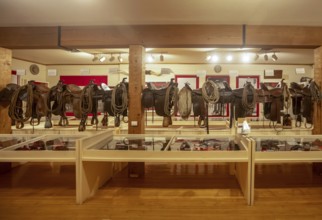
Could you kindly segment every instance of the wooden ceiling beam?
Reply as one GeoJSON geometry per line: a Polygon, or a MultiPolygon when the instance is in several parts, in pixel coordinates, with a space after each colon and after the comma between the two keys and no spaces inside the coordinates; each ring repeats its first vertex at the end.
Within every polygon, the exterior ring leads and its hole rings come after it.
{"type": "Polygon", "coordinates": [[[67,49],[98,48],[127,48],[131,45],[141,45],[147,48],[151,47],[156,48],[168,47],[171,48],[185,48],[230,47],[261,47],[266,48],[273,47],[296,48],[316,48],[322,45],[322,27],[292,26],[270,26],[242,25],[140,25],[128,26],[123,25],[119,26],[91,26],[69,27],[0,27],[0,47],[11,49],[54,49],[63,48],[67,49]]]}
{"type": "Polygon", "coordinates": [[[202,47],[200,48],[211,47],[241,47],[243,42],[242,25],[135,25],[133,26],[99,26],[77,27],[61,27],[61,44],[66,47],[71,48],[100,48],[104,47],[117,48],[127,48],[131,45],[141,45],[147,48],[151,47],[156,48],[166,47],[175,48],[181,48],[186,47],[193,48],[202,47]]]}
{"type": "Polygon", "coordinates": [[[59,48],[58,43],[58,27],[0,27],[0,47],[11,49],[54,49],[59,48]]]}
{"type": "Polygon", "coordinates": [[[299,48],[316,48],[322,45],[322,27],[292,26],[265,26],[247,25],[245,32],[245,47],[276,47],[299,48]]]}

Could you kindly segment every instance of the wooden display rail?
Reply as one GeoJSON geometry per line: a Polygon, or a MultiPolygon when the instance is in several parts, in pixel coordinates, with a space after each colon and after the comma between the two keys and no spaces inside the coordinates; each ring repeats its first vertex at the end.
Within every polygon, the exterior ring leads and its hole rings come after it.
{"type": "Polygon", "coordinates": [[[252,135],[251,138],[252,163],[252,175],[251,180],[252,178],[251,189],[251,205],[255,204],[254,203],[255,179],[255,164],[261,164],[294,163],[301,163],[305,162],[309,163],[318,162],[322,162],[322,151],[263,151],[256,151],[256,139],[258,138],[266,140],[268,139],[285,141],[286,140],[294,139],[313,140],[318,139],[322,140],[322,135],[315,135],[297,136],[293,135],[287,136],[262,136],[264,135],[258,136],[252,135]]]}
{"type": "MultiPolygon", "coordinates": [[[[108,141],[113,139],[112,133],[110,132],[104,135],[104,134],[80,140],[81,144],[80,153],[79,175],[77,193],[77,203],[81,204],[87,199],[95,195],[96,191],[109,179],[113,176],[113,170],[114,162],[121,162],[125,163],[130,162],[172,162],[176,163],[185,162],[221,162],[233,164],[234,173],[240,185],[240,186],[248,205],[251,201],[250,193],[251,173],[251,153],[250,148],[251,142],[246,138],[237,138],[236,140],[242,150],[238,151],[166,151],[128,150],[100,150],[108,141]]],[[[152,135],[126,135],[125,137],[152,137],[152,135]]],[[[208,136],[204,135],[199,137],[208,138],[206,137],[226,138],[230,136],[223,136],[219,135],[213,136],[208,136]]],[[[164,137],[159,135],[154,137],[164,137]]],[[[169,141],[168,147],[172,140],[169,141]]],[[[198,136],[192,136],[197,138],[198,136]]]]}

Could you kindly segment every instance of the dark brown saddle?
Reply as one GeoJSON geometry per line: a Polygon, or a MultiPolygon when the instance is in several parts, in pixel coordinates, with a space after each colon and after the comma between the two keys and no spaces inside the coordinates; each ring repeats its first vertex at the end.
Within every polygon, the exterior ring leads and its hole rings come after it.
{"type": "Polygon", "coordinates": [[[10,103],[11,98],[13,94],[20,86],[16,84],[11,83],[9,84],[8,84],[3,88],[0,90],[0,105],[5,107],[9,105],[10,103]]]}
{"type": "Polygon", "coordinates": [[[123,122],[127,122],[126,116],[127,118],[128,114],[128,84],[125,80],[127,79],[125,78],[111,90],[103,90],[102,88],[103,93],[102,94],[102,99],[104,112],[104,116],[102,120],[103,127],[108,125],[108,115],[113,116],[114,116],[114,125],[115,127],[119,127],[121,122],[120,116],[122,116],[122,120],[123,122]]]}
{"type": "Polygon", "coordinates": [[[312,92],[309,87],[310,86],[304,86],[301,84],[295,82],[291,82],[290,85],[290,90],[292,101],[292,112],[295,116],[296,117],[296,121],[295,125],[298,127],[302,126],[301,125],[302,119],[303,116],[306,120],[305,127],[307,123],[312,125],[313,123],[314,100],[312,97],[312,92]]]}
{"type": "Polygon", "coordinates": [[[206,126],[205,121],[207,112],[206,109],[206,104],[202,96],[202,92],[201,89],[195,89],[197,90],[192,90],[192,94],[193,112],[193,116],[195,117],[199,117],[198,119],[198,123],[199,127],[203,127],[206,126]]]}
{"type": "Polygon", "coordinates": [[[144,108],[149,108],[154,107],[156,114],[160,116],[170,116],[172,115],[171,110],[174,106],[178,91],[177,90],[177,84],[172,81],[171,81],[167,87],[166,88],[158,89],[152,89],[152,87],[149,82],[148,87],[143,90],[142,97],[142,104],[144,108]]]}
{"type": "Polygon", "coordinates": [[[270,120],[274,122],[281,123],[281,119],[282,113],[281,115],[281,110],[283,110],[283,104],[284,100],[283,93],[283,88],[274,87],[270,89],[263,83],[260,84],[261,88],[258,93],[259,98],[258,101],[263,102],[264,116],[265,118],[270,120]]]}
{"type": "Polygon", "coordinates": [[[142,106],[145,108],[150,108],[154,107],[154,109],[157,115],[162,116],[168,120],[166,123],[164,119],[164,121],[163,126],[166,127],[172,124],[171,121],[171,117],[173,113],[173,109],[176,104],[177,100],[178,90],[178,84],[173,81],[173,79],[172,79],[166,88],[158,89],[153,89],[153,88],[150,83],[147,84],[147,88],[145,88],[142,92],[142,98],[141,96],[142,106]]]}
{"type": "Polygon", "coordinates": [[[45,85],[41,84],[37,84],[33,81],[29,81],[28,84],[20,87],[13,93],[11,100],[9,111],[9,115],[11,119],[16,121],[16,128],[23,128],[25,122],[31,118],[30,125],[40,125],[40,118],[47,115],[48,110],[47,107],[47,99],[49,92],[49,88],[45,85]],[[25,102],[25,112],[23,112],[23,102],[25,102]],[[35,119],[37,120],[35,123],[35,119]]]}
{"type": "Polygon", "coordinates": [[[233,99],[232,100],[230,107],[231,111],[230,120],[230,127],[232,127],[232,125],[233,121],[239,119],[237,118],[242,118],[247,116],[251,116],[258,101],[258,98],[256,90],[250,82],[247,82],[244,86],[243,88],[240,88],[232,90],[233,99]]]}

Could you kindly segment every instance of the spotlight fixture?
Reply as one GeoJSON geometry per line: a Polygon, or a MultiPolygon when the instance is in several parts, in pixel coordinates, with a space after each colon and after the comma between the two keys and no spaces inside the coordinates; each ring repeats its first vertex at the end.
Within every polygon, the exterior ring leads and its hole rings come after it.
{"type": "Polygon", "coordinates": [[[101,55],[101,57],[99,59],[100,62],[104,62],[106,59],[107,58],[103,55],[101,55]]]}
{"type": "Polygon", "coordinates": [[[266,53],[264,56],[264,60],[267,61],[268,61],[268,55],[266,53]]]}
{"type": "Polygon", "coordinates": [[[211,60],[212,56],[210,55],[209,54],[206,58],[207,61],[209,62],[211,60]]]}
{"type": "Polygon", "coordinates": [[[99,59],[98,55],[94,54],[92,61],[93,62],[95,62],[99,60],[99,59]]]}
{"type": "Polygon", "coordinates": [[[123,58],[122,58],[121,54],[119,54],[118,59],[118,61],[122,63],[123,62],[123,58]]]}
{"type": "Polygon", "coordinates": [[[279,60],[278,59],[277,55],[274,53],[272,56],[272,60],[275,61],[279,60]]]}
{"type": "Polygon", "coordinates": [[[160,61],[163,62],[164,60],[164,55],[162,53],[160,56],[160,61]]]}
{"type": "Polygon", "coordinates": [[[254,58],[254,61],[257,61],[259,58],[259,54],[256,54],[254,58]]]}
{"type": "Polygon", "coordinates": [[[113,62],[115,59],[114,55],[112,53],[111,56],[109,59],[110,62],[113,62]]]}

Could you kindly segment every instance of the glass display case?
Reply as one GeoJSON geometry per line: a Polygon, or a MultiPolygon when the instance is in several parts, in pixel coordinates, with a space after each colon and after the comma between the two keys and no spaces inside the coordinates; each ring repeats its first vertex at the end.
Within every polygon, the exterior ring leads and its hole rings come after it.
{"type": "Polygon", "coordinates": [[[89,149],[111,150],[135,150],[156,151],[163,151],[167,149],[167,146],[171,138],[170,136],[156,137],[152,136],[132,135],[114,135],[111,139],[106,142],[103,146],[94,146],[89,149]]]}
{"type": "Polygon", "coordinates": [[[252,141],[252,171],[251,198],[251,204],[253,204],[255,199],[255,165],[266,164],[276,164],[283,165],[293,163],[305,163],[322,162],[322,135],[307,135],[303,136],[299,135],[279,136],[258,136],[254,135],[250,138],[252,141]]]}
{"type": "Polygon", "coordinates": [[[54,134],[52,135],[46,135],[35,137],[22,135],[18,138],[17,135],[8,136],[6,141],[11,143],[11,145],[5,147],[0,150],[0,161],[4,162],[4,161],[8,162],[35,161],[67,162],[76,161],[76,153],[75,151],[77,144],[76,140],[85,136],[81,135],[62,135],[54,134]]]}
{"type": "Polygon", "coordinates": [[[0,150],[4,149],[11,146],[24,142],[33,138],[39,137],[39,135],[24,135],[14,134],[16,135],[8,134],[0,134],[0,150]]]}
{"type": "Polygon", "coordinates": [[[253,142],[253,154],[254,162],[307,162],[322,161],[322,135],[315,135],[297,136],[291,135],[293,136],[277,136],[273,137],[269,136],[252,136],[253,142]]]}
{"type": "Polygon", "coordinates": [[[197,137],[177,136],[173,138],[172,142],[169,147],[169,150],[176,151],[236,151],[240,150],[240,148],[238,144],[234,141],[234,137],[210,137],[197,137]]]}

